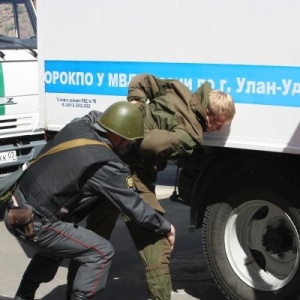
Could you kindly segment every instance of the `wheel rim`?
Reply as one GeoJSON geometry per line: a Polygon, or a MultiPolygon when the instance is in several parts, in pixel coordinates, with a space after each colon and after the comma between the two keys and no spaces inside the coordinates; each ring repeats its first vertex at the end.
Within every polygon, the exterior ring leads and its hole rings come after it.
{"type": "Polygon", "coordinates": [[[249,286],[262,291],[273,291],[281,288],[287,284],[293,277],[299,266],[299,237],[295,226],[287,214],[279,207],[269,202],[260,200],[253,200],[242,204],[235,209],[231,214],[227,222],[225,232],[225,248],[228,260],[231,266],[239,278],[249,286]]]}

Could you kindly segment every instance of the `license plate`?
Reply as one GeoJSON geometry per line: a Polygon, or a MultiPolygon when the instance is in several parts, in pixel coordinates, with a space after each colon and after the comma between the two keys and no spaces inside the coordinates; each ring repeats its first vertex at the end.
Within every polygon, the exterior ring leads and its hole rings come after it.
{"type": "Polygon", "coordinates": [[[0,153],[0,164],[3,164],[11,162],[17,161],[17,155],[15,150],[11,150],[13,151],[1,152],[0,153]]]}

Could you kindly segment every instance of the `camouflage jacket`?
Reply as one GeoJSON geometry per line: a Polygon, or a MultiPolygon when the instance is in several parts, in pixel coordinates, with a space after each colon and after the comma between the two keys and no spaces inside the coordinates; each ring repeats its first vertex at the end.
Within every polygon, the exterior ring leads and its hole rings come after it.
{"type": "Polygon", "coordinates": [[[142,74],[133,78],[129,85],[127,101],[138,101],[137,105],[140,109],[144,118],[145,132],[145,137],[140,146],[140,151],[144,156],[157,154],[166,158],[181,155],[188,155],[192,153],[195,148],[201,146],[203,138],[203,132],[206,128],[206,114],[208,102],[208,96],[211,89],[210,83],[206,82],[193,93],[183,84],[179,80],[169,79],[164,80],[155,77],[149,74],[142,74]]]}

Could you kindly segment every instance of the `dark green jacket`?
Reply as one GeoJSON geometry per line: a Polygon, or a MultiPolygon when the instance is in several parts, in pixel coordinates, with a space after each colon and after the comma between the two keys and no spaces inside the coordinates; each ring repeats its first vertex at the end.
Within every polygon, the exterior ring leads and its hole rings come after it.
{"type": "Polygon", "coordinates": [[[171,79],[163,80],[155,77],[149,74],[142,74],[133,78],[129,85],[128,98],[129,101],[138,101],[138,105],[144,117],[145,133],[145,137],[140,146],[141,152],[145,155],[158,154],[167,157],[191,154],[194,149],[202,145],[203,137],[203,132],[206,128],[206,115],[209,93],[212,89],[207,81],[193,93],[183,84],[180,81],[171,79]]]}

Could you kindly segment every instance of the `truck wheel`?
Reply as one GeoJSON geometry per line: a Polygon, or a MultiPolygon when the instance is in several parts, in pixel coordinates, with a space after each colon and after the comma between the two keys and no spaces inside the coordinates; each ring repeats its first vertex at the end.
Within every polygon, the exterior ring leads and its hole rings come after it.
{"type": "Polygon", "coordinates": [[[219,187],[213,196],[211,204],[207,207],[203,223],[203,247],[208,267],[217,285],[228,299],[245,300],[271,300],[297,299],[295,295],[300,295],[300,257],[299,253],[300,247],[299,237],[300,227],[300,202],[299,191],[296,186],[286,179],[272,172],[260,171],[244,172],[231,178],[219,187]]]}

